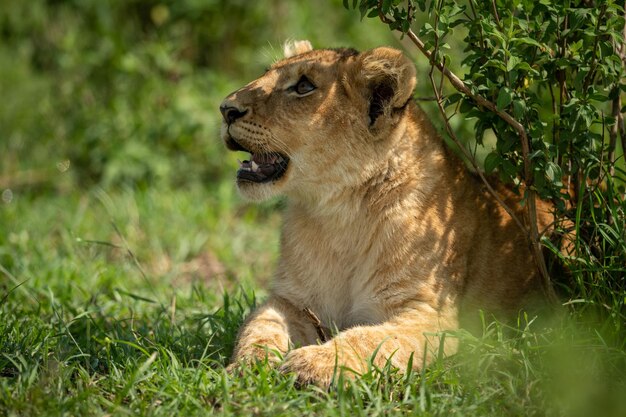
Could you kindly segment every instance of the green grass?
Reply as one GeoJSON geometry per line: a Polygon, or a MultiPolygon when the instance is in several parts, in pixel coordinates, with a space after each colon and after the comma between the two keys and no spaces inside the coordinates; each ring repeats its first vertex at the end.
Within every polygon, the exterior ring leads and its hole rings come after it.
{"type": "MultiPolygon", "coordinates": [[[[201,2],[190,0],[79,1],[10,1],[0,11],[0,90],[7,99],[0,103],[0,416],[251,415],[310,415],[607,416],[626,416],[626,311],[624,202],[598,192],[591,193],[576,217],[576,230],[587,239],[580,242],[581,256],[567,260],[574,275],[560,283],[570,304],[559,318],[524,319],[512,327],[486,321],[484,335],[453,334],[462,340],[460,353],[440,360],[422,372],[402,375],[391,369],[373,369],[357,381],[346,381],[325,392],[314,387],[295,388],[292,376],[279,374],[261,364],[245,369],[242,375],[228,375],[224,369],[243,318],[266,293],[277,256],[281,201],[252,205],[238,199],[232,181],[237,155],[226,155],[218,139],[219,102],[229,92],[257,76],[278,55],[285,38],[309,38],[317,46],[354,46],[363,49],[396,42],[385,26],[346,11],[338,0],[327,4],[266,1],[201,2]],[[169,20],[156,19],[164,10],[169,12],[169,20]],[[604,222],[608,209],[616,223],[604,222]]],[[[418,83],[418,96],[431,95],[427,81],[418,83]]],[[[472,124],[454,126],[467,137],[472,137],[472,124]]],[[[418,60],[423,74],[428,63],[418,60]]]]}
{"type": "Polygon", "coordinates": [[[538,324],[522,320],[518,326],[508,327],[496,323],[486,324],[484,335],[477,337],[460,332],[449,336],[462,338],[462,352],[450,358],[443,358],[423,372],[402,375],[391,369],[373,369],[359,380],[342,382],[327,392],[314,387],[296,389],[292,376],[279,374],[261,364],[245,370],[242,375],[229,375],[224,370],[241,320],[255,303],[254,290],[261,299],[275,261],[278,242],[279,214],[275,203],[256,206],[238,201],[229,181],[210,189],[200,187],[178,190],[130,190],[106,192],[98,187],[87,193],[36,194],[22,193],[0,207],[0,415],[257,415],[424,415],[495,416],[510,415],[617,416],[626,413],[626,356],[623,335],[610,320],[599,320],[587,314],[569,314],[538,324]]]}

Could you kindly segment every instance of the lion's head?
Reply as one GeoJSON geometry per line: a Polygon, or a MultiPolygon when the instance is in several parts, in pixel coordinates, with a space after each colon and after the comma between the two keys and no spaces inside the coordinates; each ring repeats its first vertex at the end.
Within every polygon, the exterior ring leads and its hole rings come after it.
{"type": "Polygon", "coordinates": [[[258,200],[281,194],[313,197],[317,194],[360,184],[380,163],[381,155],[385,155],[393,147],[394,133],[399,127],[416,83],[414,65],[398,50],[382,47],[360,53],[352,49],[331,49],[313,50],[309,41],[299,41],[285,46],[285,58],[271,66],[264,75],[228,96],[220,106],[223,117],[221,137],[229,150],[248,152],[251,156],[241,163],[237,175],[238,188],[245,197],[258,200]]]}

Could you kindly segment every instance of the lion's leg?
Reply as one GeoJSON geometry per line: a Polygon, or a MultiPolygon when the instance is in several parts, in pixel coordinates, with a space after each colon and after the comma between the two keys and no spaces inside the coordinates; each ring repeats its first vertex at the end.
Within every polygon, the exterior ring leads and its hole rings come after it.
{"type": "Polygon", "coordinates": [[[267,357],[269,363],[277,363],[280,357],[276,354],[284,355],[292,346],[303,346],[316,343],[316,331],[311,322],[302,311],[286,300],[279,297],[271,297],[268,301],[253,312],[247,319],[239,333],[232,359],[233,363],[245,361],[263,360],[267,357]]]}
{"type": "Polygon", "coordinates": [[[424,362],[429,363],[436,357],[441,348],[447,354],[455,353],[457,340],[445,337],[443,346],[440,331],[457,329],[456,309],[441,313],[425,305],[397,316],[393,319],[380,325],[355,327],[341,332],[331,340],[321,345],[307,346],[290,351],[280,369],[285,372],[295,372],[300,383],[312,383],[326,387],[340,370],[347,376],[363,373],[367,370],[369,360],[376,353],[374,364],[381,367],[389,361],[401,371],[405,371],[412,356],[413,369],[421,367],[424,362]]]}

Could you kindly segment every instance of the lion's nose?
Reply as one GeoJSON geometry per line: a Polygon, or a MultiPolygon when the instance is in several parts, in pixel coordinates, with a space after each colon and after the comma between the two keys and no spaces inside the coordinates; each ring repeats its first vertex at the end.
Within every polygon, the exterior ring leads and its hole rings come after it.
{"type": "Polygon", "coordinates": [[[220,110],[226,123],[231,124],[236,120],[244,116],[247,112],[247,110],[241,110],[235,107],[224,104],[220,106],[220,110]]]}

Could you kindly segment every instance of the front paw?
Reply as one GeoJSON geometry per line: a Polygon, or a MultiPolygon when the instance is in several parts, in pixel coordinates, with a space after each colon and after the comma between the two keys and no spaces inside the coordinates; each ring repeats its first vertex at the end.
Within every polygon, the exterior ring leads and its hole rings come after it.
{"type": "Polygon", "coordinates": [[[240,373],[241,368],[252,366],[259,363],[266,364],[272,367],[276,367],[283,361],[283,356],[281,352],[275,349],[271,349],[265,346],[255,345],[238,351],[233,357],[230,364],[226,368],[227,372],[234,374],[240,373]]]}
{"type": "Polygon", "coordinates": [[[280,371],[284,373],[295,373],[298,386],[312,384],[325,388],[330,386],[332,382],[334,382],[342,371],[344,376],[354,376],[355,372],[345,367],[338,359],[334,346],[326,345],[312,345],[296,349],[287,354],[284,363],[280,366],[280,371]]]}

